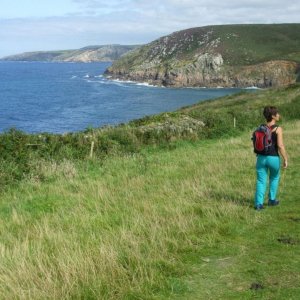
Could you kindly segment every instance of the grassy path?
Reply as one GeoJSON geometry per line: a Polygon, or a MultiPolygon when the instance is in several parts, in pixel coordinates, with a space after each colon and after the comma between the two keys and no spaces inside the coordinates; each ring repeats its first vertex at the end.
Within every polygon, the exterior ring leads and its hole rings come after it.
{"type": "MultiPolygon", "coordinates": [[[[213,247],[206,258],[200,257],[199,264],[195,264],[195,275],[187,279],[192,293],[184,299],[298,299],[300,292],[300,220],[299,189],[300,176],[299,172],[300,166],[300,157],[297,151],[300,143],[298,138],[300,122],[288,125],[285,138],[290,159],[290,167],[282,172],[279,198],[281,202],[280,206],[268,208],[261,212],[254,212],[248,211],[257,222],[241,224],[237,219],[232,221],[237,223],[231,227],[232,235],[224,235],[224,240],[220,243],[220,247],[213,247]]],[[[243,177],[249,176],[245,174],[236,175],[239,179],[241,189],[245,188],[243,177]]],[[[246,161],[241,171],[245,171],[249,167],[246,161]]],[[[228,193],[224,190],[223,197],[228,193]]],[[[244,203],[241,198],[240,204],[244,203]]]]}
{"type": "Polygon", "coordinates": [[[0,298],[7,299],[251,299],[298,299],[300,292],[300,241],[299,170],[300,158],[298,152],[299,146],[300,121],[285,125],[285,138],[290,159],[290,167],[282,177],[280,195],[281,205],[261,212],[254,211],[252,205],[255,175],[254,171],[255,157],[251,151],[250,133],[237,138],[190,143],[182,142],[170,150],[146,149],[142,154],[73,165],[65,162],[53,169],[53,173],[45,183],[25,182],[18,188],[4,193],[0,202],[0,298]]]}

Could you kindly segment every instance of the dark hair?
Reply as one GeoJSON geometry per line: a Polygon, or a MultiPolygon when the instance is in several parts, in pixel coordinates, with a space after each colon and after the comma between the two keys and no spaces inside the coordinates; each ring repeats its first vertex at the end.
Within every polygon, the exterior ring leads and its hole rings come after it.
{"type": "Polygon", "coordinates": [[[278,114],[278,109],[276,107],[272,106],[266,106],[265,108],[264,106],[263,114],[267,121],[268,122],[272,121],[272,116],[276,116],[277,112],[278,114]]]}

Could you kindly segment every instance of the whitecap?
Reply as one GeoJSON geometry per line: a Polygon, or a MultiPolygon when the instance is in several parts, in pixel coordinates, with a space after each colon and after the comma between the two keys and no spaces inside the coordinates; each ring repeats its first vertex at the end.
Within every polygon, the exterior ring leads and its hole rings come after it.
{"type": "Polygon", "coordinates": [[[263,88],[259,88],[255,86],[253,86],[244,88],[245,89],[261,89],[263,88]]]}
{"type": "Polygon", "coordinates": [[[110,82],[120,83],[134,85],[140,86],[153,87],[157,87],[159,86],[152,85],[147,82],[139,82],[128,80],[121,80],[117,78],[118,79],[110,80],[110,82]]]}
{"type": "Polygon", "coordinates": [[[142,82],[144,83],[133,83],[139,86],[153,87],[157,87],[159,86],[152,85],[146,82],[142,82]]]}

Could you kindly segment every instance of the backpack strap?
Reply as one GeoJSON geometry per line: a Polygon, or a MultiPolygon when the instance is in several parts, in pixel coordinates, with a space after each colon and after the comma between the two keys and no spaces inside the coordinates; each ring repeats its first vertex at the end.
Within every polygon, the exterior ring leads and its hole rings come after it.
{"type": "Polygon", "coordinates": [[[271,127],[272,131],[272,134],[274,132],[275,134],[276,132],[279,127],[279,126],[275,124],[276,125],[272,125],[271,127]],[[276,129],[273,131],[274,127],[276,129]]]}

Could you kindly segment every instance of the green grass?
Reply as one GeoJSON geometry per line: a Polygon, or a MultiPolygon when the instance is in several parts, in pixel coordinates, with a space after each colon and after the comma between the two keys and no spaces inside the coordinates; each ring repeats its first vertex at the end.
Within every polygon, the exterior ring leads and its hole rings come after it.
{"type": "Polygon", "coordinates": [[[282,202],[279,207],[269,208],[262,212],[254,211],[252,205],[255,180],[255,155],[251,152],[250,131],[236,137],[191,142],[185,141],[174,142],[172,151],[149,146],[139,153],[120,157],[108,157],[104,160],[81,161],[47,168],[51,180],[44,182],[30,178],[23,182],[16,188],[11,188],[1,195],[0,210],[0,299],[175,299],[298,299],[300,274],[299,237],[299,206],[297,202],[300,158],[298,154],[300,122],[293,121],[284,125],[284,136],[290,158],[290,167],[283,173],[279,197],[282,202]],[[261,284],[264,289],[250,290],[252,283],[261,284]],[[284,244],[277,239],[285,239],[296,244],[284,244]]]}
{"type": "Polygon", "coordinates": [[[57,168],[63,173],[64,165],[70,163],[66,168],[65,173],[72,172],[72,164],[89,158],[92,144],[94,142],[93,157],[103,160],[114,155],[121,156],[140,152],[147,144],[171,150],[174,142],[182,140],[198,140],[237,136],[247,130],[253,130],[260,123],[264,121],[261,114],[262,107],[268,104],[277,106],[282,114],[285,121],[300,119],[300,85],[296,84],[287,88],[264,90],[254,93],[243,92],[238,94],[207,101],[169,113],[164,113],[152,116],[148,116],[116,127],[96,128],[89,128],[82,132],[60,135],[44,133],[40,134],[26,134],[14,129],[0,135],[0,192],[10,186],[14,186],[26,178],[34,178],[40,181],[49,181],[50,173],[57,168]],[[236,121],[236,127],[233,126],[234,117],[236,121]]]}
{"type": "Polygon", "coordinates": [[[0,299],[254,299],[298,299],[300,272],[299,206],[297,200],[299,193],[299,180],[300,86],[295,85],[287,88],[263,91],[254,94],[243,93],[197,104],[174,112],[147,117],[117,127],[97,129],[90,128],[80,133],[64,135],[27,135],[16,130],[0,135],[0,188],[0,299]],[[267,104],[278,106],[283,118],[284,138],[290,158],[290,167],[283,172],[279,193],[280,205],[257,213],[252,206],[255,181],[255,160],[250,139],[252,130],[262,121],[261,110],[267,104]],[[93,158],[89,158],[92,139],[96,142],[93,158]],[[206,123],[191,131],[195,120],[206,123]],[[249,289],[252,285],[263,289],[249,289]],[[233,116],[237,125],[233,129],[233,116]]]}
{"type": "Polygon", "coordinates": [[[253,65],[273,60],[287,60],[300,62],[300,51],[299,53],[300,41],[299,36],[300,24],[248,24],[238,25],[226,25],[208,26],[188,29],[176,32],[168,36],[167,40],[163,37],[143,46],[136,50],[127,54],[115,62],[108,70],[115,71],[117,75],[120,69],[127,74],[131,72],[140,71],[146,68],[140,67],[146,62],[151,62],[154,58],[159,60],[159,62],[151,66],[153,73],[155,70],[163,72],[167,70],[177,69],[194,62],[196,56],[200,53],[212,53],[216,52],[221,54],[224,60],[225,66],[238,66],[253,65]],[[209,44],[218,39],[220,44],[214,49],[209,44]]]}
{"type": "Polygon", "coordinates": [[[230,65],[248,65],[255,64],[271,60],[282,59],[293,60],[299,62],[299,32],[300,24],[271,24],[267,25],[257,24],[248,24],[246,25],[237,25],[215,26],[214,29],[214,37],[221,37],[224,58],[225,62],[230,65]]]}

